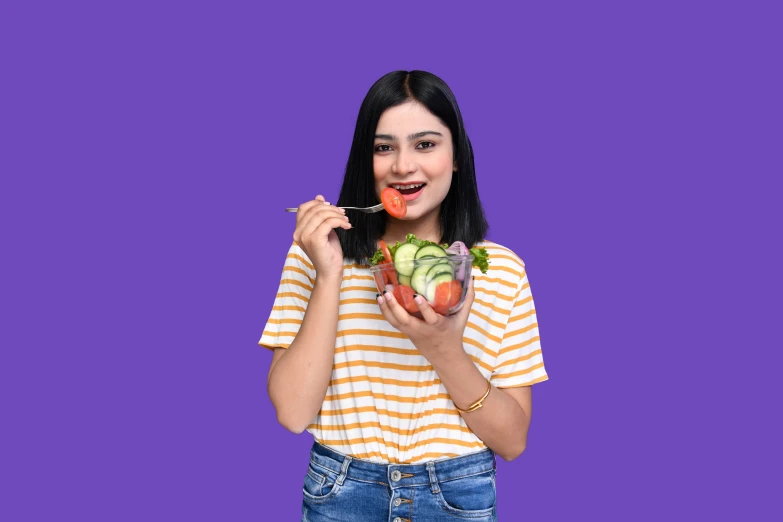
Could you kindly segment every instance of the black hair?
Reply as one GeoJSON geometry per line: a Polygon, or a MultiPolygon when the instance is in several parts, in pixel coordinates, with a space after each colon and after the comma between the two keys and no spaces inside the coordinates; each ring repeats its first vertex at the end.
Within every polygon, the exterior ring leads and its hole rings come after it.
{"type": "MultiPolygon", "coordinates": [[[[440,208],[441,243],[464,242],[469,248],[485,238],[488,226],[478,194],[472,147],[465,130],[461,113],[453,93],[444,81],[431,73],[416,70],[391,72],[376,81],[367,94],[360,108],[344,178],[337,205],[344,206],[369,207],[379,203],[376,193],[373,171],[374,139],[378,122],[383,112],[392,107],[411,101],[419,102],[448,127],[452,136],[454,156],[457,170],[453,173],[451,186],[440,208]]],[[[349,217],[353,226],[350,230],[336,229],[345,259],[362,264],[376,252],[378,241],[386,231],[387,212],[369,214],[349,210],[349,217]]]]}

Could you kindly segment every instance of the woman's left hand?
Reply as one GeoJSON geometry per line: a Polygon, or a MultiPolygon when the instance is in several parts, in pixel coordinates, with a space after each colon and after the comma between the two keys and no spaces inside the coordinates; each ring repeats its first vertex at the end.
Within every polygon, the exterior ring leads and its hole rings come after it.
{"type": "Polygon", "coordinates": [[[422,296],[417,296],[415,300],[423,319],[410,315],[402,305],[398,303],[392,292],[387,291],[377,299],[382,313],[392,326],[409,337],[418,350],[431,362],[433,358],[449,353],[458,347],[462,350],[462,339],[475,294],[473,277],[471,277],[462,308],[455,314],[448,316],[444,316],[436,312],[422,296]]]}

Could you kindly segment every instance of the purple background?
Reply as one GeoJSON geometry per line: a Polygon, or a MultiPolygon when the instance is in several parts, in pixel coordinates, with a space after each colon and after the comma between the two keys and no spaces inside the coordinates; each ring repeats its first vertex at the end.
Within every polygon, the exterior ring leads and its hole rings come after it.
{"type": "Polygon", "coordinates": [[[283,209],[320,194],[336,199],[360,102],[373,81],[392,69],[425,69],[441,76],[457,95],[475,151],[480,191],[491,222],[491,238],[514,249],[526,262],[537,306],[549,381],[534,388],[534,414],[527,452],[514,463],[499,462],[500,520],[773,520],[781,487],[780,374],[780,288],[781,191],[771,183],[781,177],[781,13],[760,2],[547,2],[542,6],[466,8],[442,3],[352,3],[261,7],[261,2],[29,2],[4,2],[0,12],[0,200],[2,247],[0,402],[0,519],[8,521],[210,521],[297,520],[311,436],[290,434],[278,425],[264,388],[271,354],[256,345],[270,310],[294,221],[283,209]]]}

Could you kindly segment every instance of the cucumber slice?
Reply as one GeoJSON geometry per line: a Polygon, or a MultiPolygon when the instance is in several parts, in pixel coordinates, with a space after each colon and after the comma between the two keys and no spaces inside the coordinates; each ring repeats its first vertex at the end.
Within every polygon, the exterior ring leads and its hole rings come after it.
{"type": "Polygon", "coordinates": [[[437,257],[446,257],[448,254],[444,249],[439,246],[435,245],[427,245],[419,248],[415,255],[415,259],[419,259],[430,256],[437,257]]]}
{"type": "Polygon", "coordinates": [[[417,267],[416,267],[411,278],[411,286],[415,291],[421,295],[423,295],[427,287],[427,273],[432,268],[428,265],[422,265],[417,267]]]}
{"type": "Polygon", "coordinates": [[[426,280],[428,282],[437,275],[445,273],[450,274],[453,278],[453,271],[451,263],[440,263],[431,267],[427,273],[426,280]]]}
{"type": "Polygon", "coordinates": [[[447,283],[452,282],[453,278],[451,274],[444,273],[434,276],[427,284],[424,295],[427,300],[434,303],[435,297],[435,293],[437,286],[443,283],[447,283]]]}
{"type": "Polygon", "coordinates": [[[400,285],[409,286],[411,286],[411,277],[400,274],[398,274],[398,280],[400,285]]]}
{"type": "Polygon", "coordinates": [[[434,256],[428,255],[420,258],[415,259],[415,264],[418,268],[418,266],[425,266],[431,267],[438,264],[442,264],[442,258],[434,256]]]}
{"type": "Polygon", "coordinates": [[[407,276],[411,276],[414,270],[414,263],[413,261],[419,249],[417,246],[411,243],[407,243],[399,246],[394,255],[394,261],[395,268],[400,275],[407,276]]]}

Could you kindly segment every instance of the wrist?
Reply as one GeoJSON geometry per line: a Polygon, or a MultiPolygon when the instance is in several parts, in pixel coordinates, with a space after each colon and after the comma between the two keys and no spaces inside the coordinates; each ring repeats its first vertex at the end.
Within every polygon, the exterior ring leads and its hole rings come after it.
{"type": "Polygon", "coordinates": [[[447,342],[438,342],[426,341],[423,348],[416,347],[423,353],[426,354],[426,357],[436,370],[442,365],[455,366],[455,363],[460,362],[460,359],[470,359],[461,343],[447,342]]]}
{"type": "Polygon", "coordinates": [[[318,286],[329,287],[334,288],[335,287],[339,288],[341,286],[343,277],[342,271],[334,274],[324,273],[317,273],[314,282],[314,286],[318,286]]]}
{"type": "Polygon", "coordinates": [[[461,413],[471,413],[483,407],[484,402],[490,394],[492,388],[491,381],[487,380],[486,386],[486,390],[482,396],[476,401],[462,408],[454,401],[455,408],[461,413]]]}

